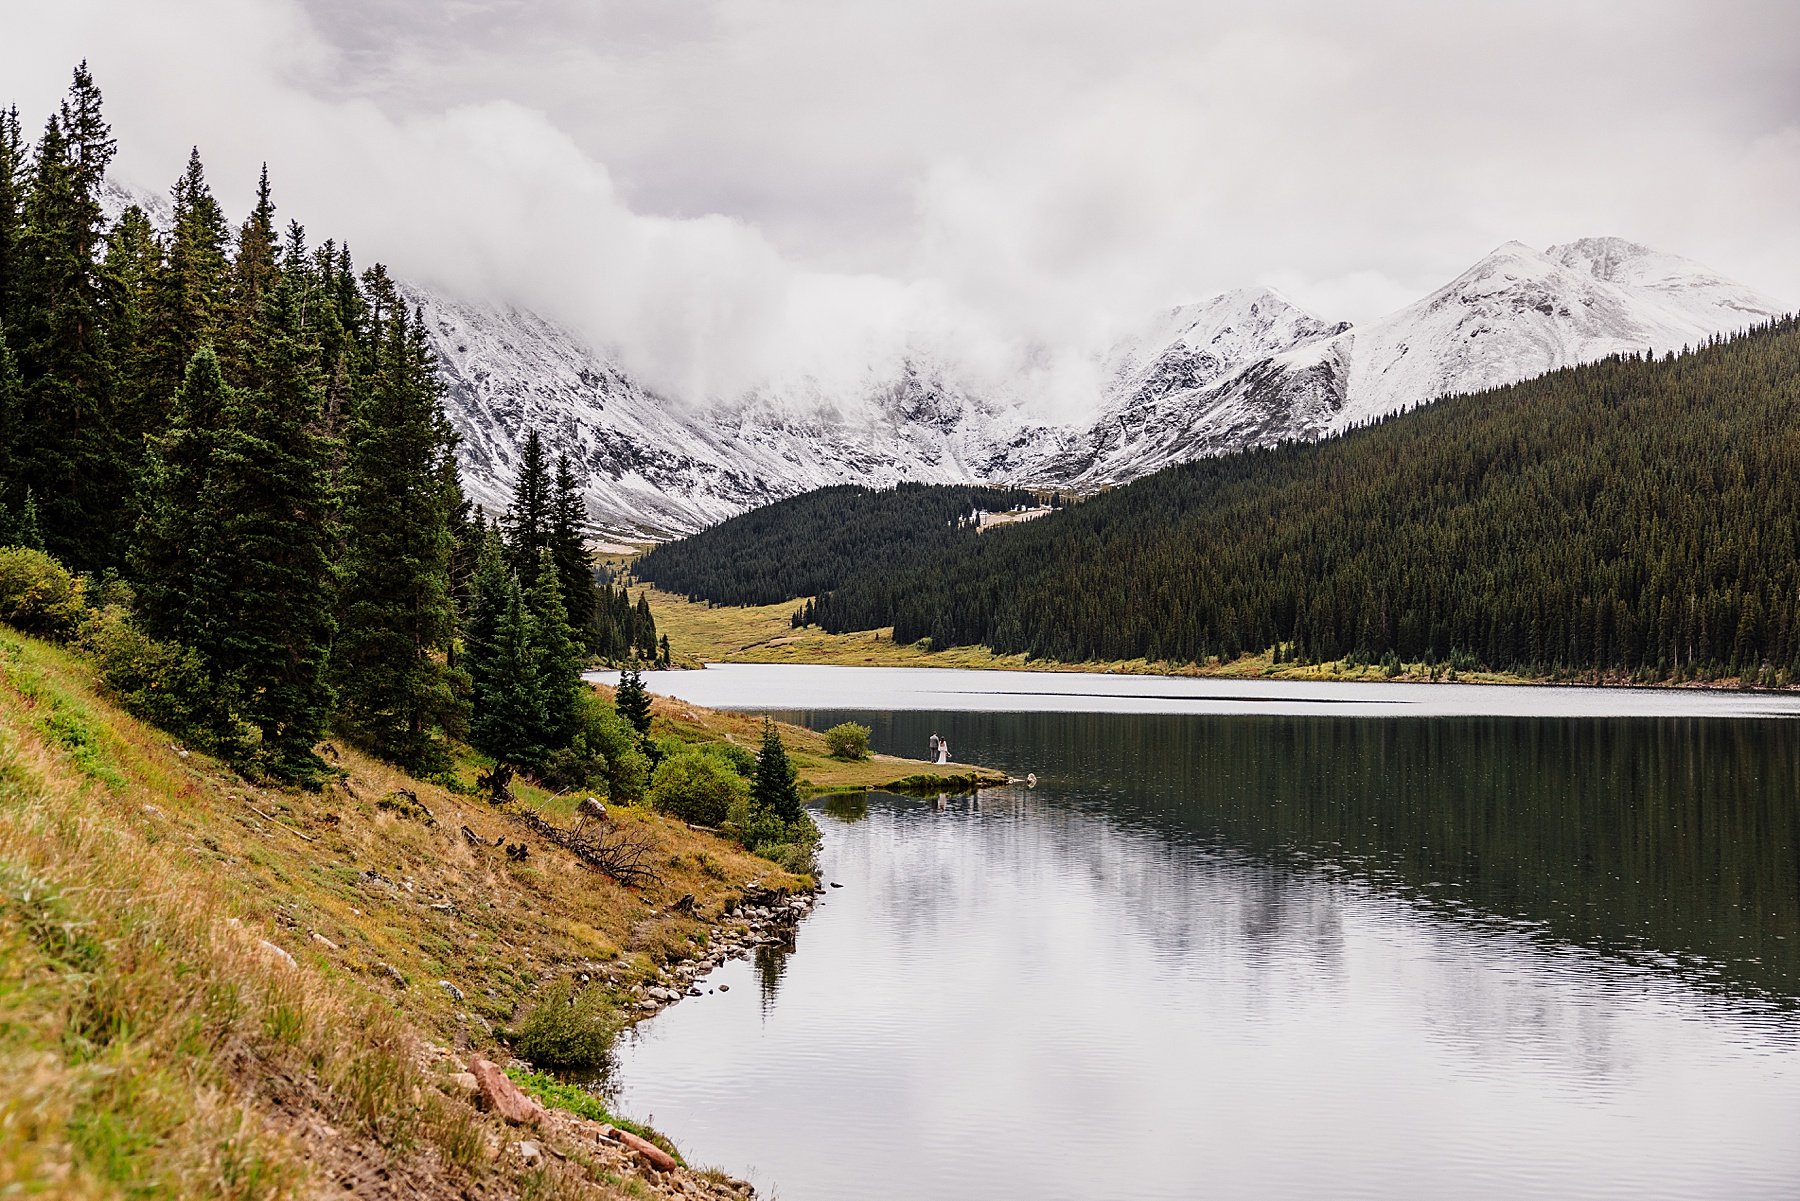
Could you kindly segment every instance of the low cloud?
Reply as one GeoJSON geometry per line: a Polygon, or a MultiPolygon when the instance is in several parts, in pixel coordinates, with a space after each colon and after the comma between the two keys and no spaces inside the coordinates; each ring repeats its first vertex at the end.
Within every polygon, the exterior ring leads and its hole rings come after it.
{"type": "Polygon", "coordinates": [[[1059,415],[1080,406],[1082,353],[1158,308],[1242,285],[1271,284],[1327,318],[1368,319],[1422,293],[1509,237],[1537,244],[1613,232],[1689,255],[1776,295],[1800,300],[1800,84],[1800,9],[1770,0],[1719,9],[1694,3],[1288,3],[1277,22],[1263,6],[1160,0],[1105,6],[997,0],[918,0],[906,5],[807,0],[426,3],[422,0],[192,0],[172,5],[65,0],[15,17],[0,67],[28,120],[41,120],[84,55],[105,89],[130,183],[165,188],[196,141],[223,201],[244,212],[259,163],[269,160],[282,209],[408,276],[469,296],[524,304],[570,324],[669,394],[700,400],[805,378],[812,396],[852,392],[910,351],[955,361],[973,387],[1015,386],[1059,415]]]}

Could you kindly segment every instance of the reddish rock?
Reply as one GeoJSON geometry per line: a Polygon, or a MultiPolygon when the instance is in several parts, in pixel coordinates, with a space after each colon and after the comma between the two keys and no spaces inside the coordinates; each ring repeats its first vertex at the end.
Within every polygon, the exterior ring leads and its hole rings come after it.
{"type": "Polygon", "coordinates": [[[677,1163],[675,1159],[655,1144],[633,1133],[616,1128],[609,1128],[612,1137],[647,1161],[656,1170],[666,1172],[675,1170],[677,1163]]]}
{"type": "Polygon", "coordinates": [[[523,1093],[502,1071],[496,1063],[476,1055],[469,1062],[469,1072],[475,1078],[484,1107],[496,1112],[509,1123],[521,1125],[535,1125],[544,1117],[543,1107],[534,1099],[523,1093]]]}

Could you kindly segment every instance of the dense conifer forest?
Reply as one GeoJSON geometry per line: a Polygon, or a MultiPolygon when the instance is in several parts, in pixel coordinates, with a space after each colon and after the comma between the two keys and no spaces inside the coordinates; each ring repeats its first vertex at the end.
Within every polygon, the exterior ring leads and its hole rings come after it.
{"type": "Polygon", "coordinates": [[[32,145],[14,108],[0,114],[0,540],[9,595],[53,634],[81,640],[117,698],[181,735],[275,780],[309,781],[322,769],[314,747],[329,730],[420,773],[443,766],[450,742],[466,736],[500,763],[577,778],[602,771],[603,743],[636,755],[635,745],[584,704],[577,674],[588,662],[666,659],[647,606],[594,572],[583,539],[585,515],[575,474],[531,436],[514,504],[498,524],[467,504],[460,489],[439,376],[421,324],[380,264],[358,273],[348,247],[279,221],[266,168],[251,213],[234,228],[213,195],[197,149],[175,183],[167,229],[134,205],[108,221],[105,178],[116,148],[86,64],[32,145]]]}
{"type": "Polygon", "coordinates": [[[668,591],[721,604],[764,605],[827,592],[863,572],[892,570],[916,559],[938,555],[977,536],[972,520],[978,511],[996,512],[1039,503],[1033,492],[906,483],[885,490],[849,485],[823,488],[739,515],[688,539],[653,548],[634,563],[634,575],[668,591]]]}
{"type": "MultiPolygon", "coordinates": [[[[1439,663],[1541,674],[1580,672],[1655,681],[1734,676],[1774,685],[1800,675],[1800,323],[1791,318],[1675,356],[1614,358],[1479,395],[1454,397],[1322,443],[1283,446],[1178,466],[1033,522],[960,538],[907,541],[821,576],[806,552],[823,541],[854,548],[857,536],[841,532],[882,501],[865,495],[840,508],[827,493],[798,499],[739,528],[770,530],[767,540],[696,538],[658,552],[664,563],[687,559],[680,577],[698,596],[718,601],[769,597],[785,577],[791,597],[823,593],[802,615],[835,632],[894,626],[896,638],[1062,659],[1203,661],[1274,649],[1277,660],[1439,663]]],[[[916,509],[927,500],[911,495],[895,506],[916,509]]]]}

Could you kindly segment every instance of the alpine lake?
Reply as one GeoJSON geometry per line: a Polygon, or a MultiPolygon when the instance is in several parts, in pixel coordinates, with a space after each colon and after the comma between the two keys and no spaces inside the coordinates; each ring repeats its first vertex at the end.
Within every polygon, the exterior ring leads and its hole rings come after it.
{"type": "Polygon", "coordinates": [[[652,1121],[689,1151],[784,1201],[933,1201],[954,1198],[1796,1198],[1800,1184],[1800,698],[1750,694],[1442,685],[1266,685],[1127,677],[885,669],[731,666],[647,676],[652,691],[825,728],[849,719],[871,726],[875,750],[923,758],[935,732],[954,755],[1037,783],[924,799],[869,793],[815,799],[826,891],[790,947],[721,966],[688,998],[624,1038],[605,1085],[619,1110],[652,1121]]]}

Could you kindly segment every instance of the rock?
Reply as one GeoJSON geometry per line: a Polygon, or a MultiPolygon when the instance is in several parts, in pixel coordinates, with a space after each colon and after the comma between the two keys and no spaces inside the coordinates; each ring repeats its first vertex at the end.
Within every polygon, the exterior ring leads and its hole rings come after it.
{"type": "Polygon", "coordinates": [[[404,990],[408,987],[407,980],[401,972],[391,965],[384,962],[377,966],[390,977],[397,987],[404,990]]]}
{"type": "Polygon", "coordinates": [[[525,1166],[534,1166],[540,1164],[543,1160],[543,1152],[535,1142],[527,1140],[519,1142],[516,1149],[519,1156],[525,1166]]]}
{"type": "Polygon", "coordinates": [[[834,889],[843,887],[842,883],[835,882],[831,882],[829,886],[834,889]]]}
{"type": "Polygon", "coordinates": [[[337,944],[325,936],[315,931],[310,934],[312,940],[329,950],[335,951],[340,949],[337,944]]]}
{"type": "Polygon", "coordinates": [[[266,957],[281,963],[290,968],[297,967],[297,963],[290,953],[270,941],[264,939],[259,941],[259,947],[264,953],[266,957]]]}
{"type": "Polygon", "coordinates": [[[463,991],[451,982],[446,980],[441,980],[437,982],[451,997],[455,1001],[459,1003],[464,1000],[464,995],[463,991]]]}
{"type": "Polygon", "coordinates": [[[730,987],[728,984],[721,984],[717,986],[719,992],[728,992],[730,987]]]}
{"type": "Polygon", "coordinates": [[[461,1071],[450,1075],[447,1079],[447,1083],[458,1091],[471,1096],[479,1093],[480,1087],[477,1079],[471,1072],[461,1071]]]}
{"type": "Polygon", "coordinates": [[[671,1002],[678,1000],[681,994],[671,989],[659,986],[648,989],[648,995],[660,1001],[671,1002]]]}
{"type": "Polygon", "coordinates": [[[635,1153],[657,1171],[664,1172],[674,1171],[677,1165],[673,1157],[654,1144],[630,1132],[610,1127],[613,1138],[635,1153]]]}
{"type": "Polygon", "coordinates": [[[473,1056],[468,1063],[469,1073],[473,1075],[484,1107],[498,1114],[507,1122],[518,1125],[536,1125],[544,1116],[543,1107],[534,1099],[526,1095],[508,1078],[495,1063],[481,1056],[473,1056]]]}

